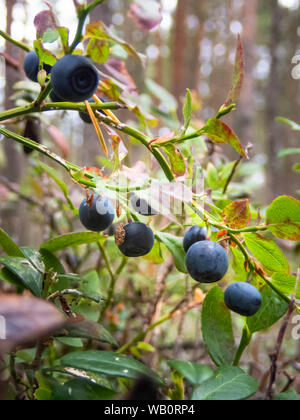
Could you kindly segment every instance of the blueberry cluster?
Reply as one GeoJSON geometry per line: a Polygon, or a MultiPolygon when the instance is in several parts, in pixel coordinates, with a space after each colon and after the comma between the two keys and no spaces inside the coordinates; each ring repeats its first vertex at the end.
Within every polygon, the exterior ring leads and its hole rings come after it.
{"type": "MultiPolygon", "coordinates": [[[[138,222],[128,223],[126,226],[119,226],[114,233],[115,233],[116,243],[123,255],[130,257],[138,257],[147,255],[153,249],[155,238],[153,232],[146,224],[138,222]]],[[[108,198],[104,197],[100,198],[98,195],[94,195],[90,200],[84,200],[81,204],[79,210],[79,217],[81,222],[87,229],[95,232],[99,232],[111,229],[115,216],[115,211],[112,204],[108,198]]]]}
{"type": "MultiPolygon", "coordinates": [[[[81,102],[90,99],[96,92],[99,82],[99,78],[97,70],[93,64],[85,57],[78,55],[67,55],[58,60],[54,66],[44,65],[44,70],[46,70],[47,74],[51,74],[51,86],[53,90],[51,94],[51,99],[56,102],[60,102],[64,101],[71,102],[81,102]]],[[[32,52],[28,53],[25,59],[24,66],[25,73],[30,80],[37,82],[37,78],[40,67],[40,59],[33,50],[32,52]]]]}
{"type": "MultiPolygon", "coordinates": [[[[185,233],[183,244],[185,250],[187,254],[186,259],[186,266],[189,273],[193,279],[201,283],[214,283],[220,281],[224,277],[228,270],[229,265],[227,253],[221,245],[213,241],[207,240],[208,231],[205,227],[193,226],[185,233]]],[[[234,312],[247,317],[255,315],[260,309],[262,302],[262,298],[260,292],[253,286],[248,283],[237,282],[229,286],[225,293],[225,303],[228,308],[234,312]]]]}

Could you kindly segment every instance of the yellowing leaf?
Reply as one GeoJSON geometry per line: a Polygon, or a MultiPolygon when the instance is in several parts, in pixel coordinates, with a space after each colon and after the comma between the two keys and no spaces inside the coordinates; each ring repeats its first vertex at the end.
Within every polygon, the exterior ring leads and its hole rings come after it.
{"type": "Polygon", "coordinates": [[[251,217],[250,209],[249,204],[249,200],[244,200],[238,201],[232,203],[225,207],[222,216],[227,226],[234,229],[241,229],[245,227],[249,224],[251,217]]]}
{"type": "Polygon", "coordinates": [[[213,118],[209,119],[205,126],[201,130],[201,134],[205,134],[212,142],[217,143],[226,143],[231,145],[239,154],[245,158],[248,158],[247,154],[240,142],[237,136],[234,132],[229,126],[219,119],[213,118]]]}

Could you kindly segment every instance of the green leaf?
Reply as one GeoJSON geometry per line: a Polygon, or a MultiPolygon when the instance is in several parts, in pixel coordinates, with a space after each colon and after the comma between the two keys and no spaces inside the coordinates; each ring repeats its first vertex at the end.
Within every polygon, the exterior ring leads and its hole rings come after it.
{"type": "Polygon", "coordinates": [[[42,63],[52,66],[54,66],[57,60],[55,56],[48,50],[45,49],[42,44],[41,40],[35,40],[34,43],[34,49],[39,58],[42,63]]]}
{"type": "Polygon", "coordinates": [[[300,172],[300,164],[297,164],[293,165],[293,171],[296,172],[300,172]]]}
{"type": "Polygon", "coordinates": [[[138,54],[134,47],[128,43],[124,41],[119,38],[114,34],[105,26],[103,22],[99,21],[87,25],[86,30],[85,40],[88,39],[93,39],[110,42],[114,44],[120,45],[127,53],[136,57],[143,64],[143,58],[141,54],[138,54]]]}
{"type": "Polygon", "coordinates": [[[67,185],[57,176],[57,172],[52,168],[46,164],[42,162],[39,162],[39,165],[42,169],[45,172],[52,178],[61,190],[71,209],[72,210],[73,210],[75,214],[78,214],[78,209],[76,209],[71,200],[69,197],[69,193],[67,185]]]}
{"type": "Polygon", "coordinates": [[[45,273],[45,266],[41,254],[35,250],[29,247],[21,247],[21,249],[25,256],[38,271],[43,274],[45,273]]]}
{"type": "Polygon", "coordinates": [[[46,249],[41,248],[40,253],[42,256],[45,265],[45,269],[48,273],[51,270],[59,274],[65,274],[65,270],[63,266],[57,257],[52,253],[46,249]]]}
{"type": "Polygon", "coordinates": [[[298,154],[300,154],[300,148],[285,148],[287,149],[282,149],[278,154],[278,158],[282,158],[288,156],[298,154]]]}
{"type": "Polygon", "coordinates": [[[78,338],[66,337],[60,337],[56,339],[61,343],[69,347],[73,347],[79,349],[83,348],[83,344],[82,340],[78,338]]]}
{"type": "Polygon", "coordinates": [[[219,181],[220,183],[218,172],[215,166],[210,162],[209,161],[207,168],[207,173],[206,180],[209,188],[213,189],[217,189],[219,186],[219,181]]]}
{"type": "Polygon", "coordinates": [[[184,361],[172,360],[167,362],[170,367],[178,372],[187,380],[194,385],[199,385],[213,376],[214,372],[210,367],[206,365],[188,362],[184,361]]]}
{"type": "Polygon", "coordinates": [[[281,298],[270,286],[266,285],[261,291],[262,299],[262,304],[260,310],[254,316],[247,318],[247,324],[249,329],[252,334],[256,332],[264,330],[269,328],[282,318],[287,311],[288,307],[288,303],[281,298]]]}
{"type": "Polygon", "coordinates": [[[41,246],[41,250],[45,249],[51,252],[55,252],[60,251],[66,249],[70,247],[93,243],[99,241],[103,240],[103,235],[98,233],[90,232],[81,232],[77,233],[73,233],[60,236],[50,240],[41,246]]]}
{"type": "Polygon", "coordinates": [[[167,108],[169,112],[175,112],[177,109],[178,105],[176,99],[165,89],[152,80],[150,79],[146,79],[145,83],[147,88],[151,93],[153,95],[160,100],[163,105],[167,108]]]}
{"type": "Polygon", "coordinates": [[[105,41],[92,38],[89,42],[87,48],[87,53],[91,58],[94,62],[101,64],[105,63],[108,59],[110,54],[110,49],[109,44],[105,41]]]}
{"type": "Polygon", "coordinates": [[[187,271],[185,263],[186,255],[183,247],[183,243],[182,238],[179,238],[167,233],[163,233],[157,232],[156,236],[157,236],[160,241],[164,243],[164,244],[168,249],[170,251],[174,258],[174,262],[177,269],[179,271],[183,273],[187,273],[187,271]]]}
{"type": "Polygon", "coordinates": [[[229,126],[219,119],[213,118],[208,120],[205,126],[201,129],[201,133],[207,136],[212,142],[217,143],[225,144],[225,143],[229,144],[243,157],[247,158],[247,155],[239,140],[237,136],[234,132],[229,126]]]}
{"type": "Polygon", "coordinates": [[[21,250],[10,237],[5,231],[0,228],[0,245],[8,256],[17,257],[24,257],[24,253],[21,250]]]}
{"type": "Polygon", "coordinates": [[[43,288],[43,277],[41,273],[35,269],[32,265],[27,259],[16,257],[4,257],[0,259],[0,263],[2,264],[19,279],[23,286],[27,289],[31,291],[33,295],[37,297],[41,297],[43,288]]]}
{"type": "Polygon", "coordinates": [[[52,377],[38,372],[36,376],[38,380],[39,386],[35,393],[36,400],[67,401],[100,400],[108,400],[113,399],[116,395],[115,391],[95,383],[87,379],[82,379],[80,378],[71,380],[62,385],[52,377]]]}
{"type": "Polygon", "coordinates": [[[292,295],[296,292],[296,298],[296,299],[300,299],[300,282],[297,289],[297,291],[295,290],[296,288],[296,284],[297,280],[295,276],[282,274],[280,273],[275,273],[272,277],[272,283],[276,288],[277,289],[284,294],[288,295],[292,295]]]}
{"type": "Polygon", "coordinates": [[[214,377],[208,380],[199,386],[195,388],[191,400],[206,400],[215,401],[220,400],[224,401],[229,400],[233,401],[238,400],[246,400],[256,393],[258,389],[258,383],[254,378],[248,375],[241,369],[237,367],[224,366],[217,369],[214,374],[214,377]]]}
{"type": "Polygon", "coordinates": [[[300,395],[295,392],[297,391],[291,390],[290,390],[283,393],[278,394],[274,396],[274,400],[279,401],[300,401],[300,395]]]}
{"type": "Polygon", "coordinates": [[[235,341],[233,331],[231,312],[229,310],[226,306],[224,300],[224,293],[221,288],[216,286],[208,293],[203,303],[202,316],[202,329],[203,339],[208,349],[210,355],[212,359],[217,366],[231,364],[233,361],[236,348],[235,347],[235,341]]]}
{"type": "Polygon", "coordinates": [[[71,353],[63,357],[61,360],[62,365],[66,367],[72,367],[76,369],[85,370],[96,373],[119,378],[136,379],[143,375],[145,375],[151,378],[157,383],[164,386],[163,380],[153,371],[145,365],[138,361],[121,354],[102,351],[84,351],[86,352],[75,353],[71,353]]]}
{"type": "Polygon", "coordinates": [[[276,121],[284,123],[288,125],[295,131],[300,131],[300,125],[286,118],[282,117],[278,117],[277,119],[276,117],[276,121]]]}
{"type": "Polygon", "coordinates": [[[102,300],[103,300],[104,296],[101,290],[100,289],[100,283],[99,276],[96,270],[93,270],[88,273],[82,280],[80,284],[80,291],[87,297],[88,297],[98,303],[102,300]]]}
{"type": "Polygon", "coordinates": [[[266,238],[258,234],[250,233],[243,234],[245,241],[246,245],[249,250],[257,259],[263,266],[267,270],[271,272],[279,272],[289,274],[289,264],[281,250],[274,241],[266,239],[266,238]]]}
{"type": "Polygon", "coordinates": [[[243,282],[247,281],[248,275],[248,274],[245,269],[245,258],[243,254],[240,250],[239,248],[230,247],[233,257],[232,263],[232,267],[235,273],[235,277],[234,280],[237,281],[243,282]]]}
{"type": "Polygon", "coordinates": [[[68,49],[69,37],[69,32],[68,28],[64,27],[58,27],[57,30],[59,34],[64,50],[66,50],[68,49]]]}
{"type": "Polygon", "coordinates": [[[145,259],[152,262],[154,264],[162,264],[164,261],[161,250],[161,245],[159,241],[155,241],[154,247],[152,248],[151,252],[144,257],[144,259],[145,259]]]}
{"type": "Polygon", "coordinates": [[[193,110],[192,101],[192,97],[191,93],[189,89],[187,89],[187,94],[184,103],[183,111],[184,121],[184,128],[182,134],[183,135],[186,133],[190,125],[192,117],[193,110]]]}
{"type": "Polygon", "coordinates": [[[90,339],[101,342],[107,343],[117,348],[118,344],[114,337],[102,326],[94,322],[90,321],[83,321],[83,322],[71,324],[65,328],[66,333],[58,336],[63,337],[68,337],[75,338],[90,339]]]}
{"type": "Polygon", "coordinates": [[[112,400],[116,396],[116,392],[112,390],[108,389],[84,379],[75,379],[68,382],[53,389],[52,400],[59,401],[89,401],[112,400]]]}
{"type": "Polygon", "coordinates": [[[279,238],[292,240],[296,241],[300,241],[300,201],[292,197],[286,196],[281,196],[276,198],[268,208],[266,214],[266,221],[268,228],[275,236],[279,238]]]}
{"type": "Polygon", "coordinates": [[[48,28],[44,33],[43,36],[43,42],[46,43],[52,43],[56,41],[59,37],[60,36],[57,30],[55,29],[48,28]]]}
{"type": "Polygon", "coordinates": [[[250,208],[249,204],[249,200],[242,200],[240,201],[236,201],[226,206],[223,212],[222,216],[226,225],[234,229],[241,229],[249,225],[251,218],[250,208]]]}

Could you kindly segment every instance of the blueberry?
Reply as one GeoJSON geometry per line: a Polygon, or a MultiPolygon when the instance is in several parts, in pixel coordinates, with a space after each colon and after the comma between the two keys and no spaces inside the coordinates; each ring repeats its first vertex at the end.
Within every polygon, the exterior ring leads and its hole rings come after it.
{"type": "Polygon", "coordinates": [[[234,283],[228,287],[225,293],[225,303],[228,308],[233,311],[243,316],[249,317],[255,315],[259,311],[262,302],[262,298],[260,292],[253,286],[248,283],[236,282],[238,283],[234,283]]]}
{"type": "Polygon", "coordinates": [[[65,101],[61,98],[52,90],[49,96],[50,96],[51,101],[54,102],[59,103],[57,102],[61,102],[65,101]]]}
{"type": "MultiPolygon", "coordinates": [[[[31,52],[27,54],[24,63],[24,69],[27,77],[31,80],[35,82],[39,81],[38,80],[37,78],[39,71],[39,66],[40,62],[39,58],[34,51],[31,51],[31,52]]],[[[48,74],[51,72],[52,68],[50,65],[45,65],[44,63],[44,69],[47,73],[48,74]]]]}
{"type": "Polygon", "coordinates": [[[147,216],[154,216],[158,214],[148,203],[145,199],[141,198],[140,198],[133,193],[130,196],[130,201],[132,206],[136,212],[142,215],[147,216]]]}
{"type": "MultiPolygon", "coordinates": [[[[85,123],[92,124],[92,121],[87,111],[83,111],[79,112],[79,114],[80,117],[85,123]]],[[[90,98],[89,101],[89,103],[93,103],[95,102],[93,98],[90,98]]],[[[105,116],[107,116],[106,115],[104,111],[101,111],[99,112],[105,116]]],[[[101,100],[102,102],[106,102],[102,97],[101,100]]]]}
{"type": "Polygon", "coordinates": [[[193,227],[189,228],[184,237],[183,244],[186,253],[189,249],[194,243],[206,240],[208,232],[206,227],[195,226],[191,226],[193,227]]]}
{"type": "Polygon", "coordinates": [[[224,277],[228,270],[229,265],[227,253],[221,245],[215,242],[205,240],[194,244],[189,248],[186,259],[186,266],[189,273],[193,279],[201,283],[212,283],[220,281],[224,277]]]}
{"type": "MultiPolygon", "coordinates": [[[[29,117],[26,122],[24,133],[24,137],[31,140],[35,141],[37,143],[41,143],[41,121],[37,118],[29,117]]],[[[29,147],[25,145],[23,147],[24,152],[26,155],[30,155],[33,151],[34,150],[29,147]]]]}
{"type": "Polygon", "coordinates": [[[154,245],[155,238],[152,230],[146,225],[142,223],[134,222],[130,223],[124,227],[122,226],[118,228],[115,234],[116,242],[120,250],[125,256],[130,257],[138,257],[146,255],[151,251],[154,245]]]}
{"type": "Polygon", "coordinates": [[[115,212],[113,207],[110,201],[106,197],[102,197],[101,200],[98,195],[94,195],[92,204],[84,200],[81,204],[79,211],[79,216],[82,224],[89,230],[96,232],[104,231],[112,225],[115,216],[115,212]]]}
{"type": "Polygon", "coordinates": [[[56,62],[51,73],[51,85],[55,93],[65,101],[76,102],[81,102],[87,100],[93,96],[97,89],[99,81],[99,78],[96,67],[91,64],[87,58],[77,55],[67,55],[56,62]]]}

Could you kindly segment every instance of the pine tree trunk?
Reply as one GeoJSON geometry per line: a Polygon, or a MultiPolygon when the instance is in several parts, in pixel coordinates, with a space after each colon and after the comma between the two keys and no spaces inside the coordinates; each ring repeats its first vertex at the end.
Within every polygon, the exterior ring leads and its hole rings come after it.
{"type": "Polygon", "coordinates": [[[269,83],[266,94],[266,100],[267,104],[266,115],[267,142],[268,166],[268,190],[269,200],[272,200],[273,198],[281,193],[281,183],[282,177],[281,166],[281,162],[278,158],[277,155],[281,147],[281,129],[275,119],[280,113],[280,94],[282,86],[282,81],[280,76],[279,59],[276,53],[278,45],[280,44],[281,34],[280,28],[281,24],[281,14],[282,12],[277,0],[272,0],[270,3],[272,17],[271,22],[270,44],[271,66],[271,70],[269,78],[269,83]]]}

